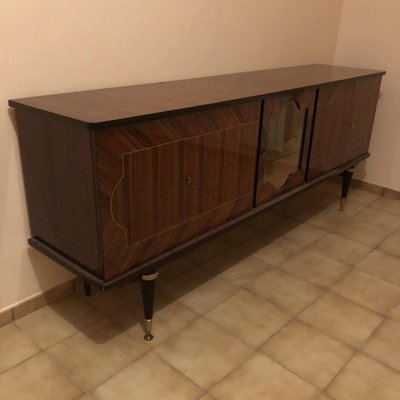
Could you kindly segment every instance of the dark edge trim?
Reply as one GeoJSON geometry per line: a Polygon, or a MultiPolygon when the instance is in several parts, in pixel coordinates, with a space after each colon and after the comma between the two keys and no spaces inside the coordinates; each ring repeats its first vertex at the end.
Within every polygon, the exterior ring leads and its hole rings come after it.
{"type": "Polygon", "coordinates": [[[315,123],[316,122],[318,103],[320,89],[316,89],[314,104],[313,116],[311,126],[310,136],[308,145],[307,156],[305,175],[305,179],[304,177],[306,183],[308,182],[309,166],[311,158],[312,149],[314,137],[315,123]]]}
{"type": "Polygon", "coordinates": [[[173,249],[154,259],[143,264],[137,268],[109,281],[102,280],[87,271],[77,263],[67,257],[63,254],[42,241],[38,238],[29,238],[28,243],[33,247],[61,265],[79,277],[103,290],[107,290],[130,282],[138,278],[143,274],[162,268],[165,264],[218,236],[231,227],[244,220],[261,212],[287,198],[331,176],[337,175],[349,168],[356,165],[370,156],[370,153],[366,153],[331,171],[289,192],[283,194],[279,197],[272,200],[218,227],[183,244],[173,249]]]}
{"type": "Polygon", "coordinates": [[[91,155],[92,165],[93,193],[95,205],[96,221],[97,230],[98,246],[98,251],[99,269],[101,272],[102,276],[104,276],[104,253],[103,232],[101,211],[100,202],[100,197],[98,181],[97,153],[96,150],[96,133],[90,129],[90,135],[91,155]]]}
{"type": "Polygon", "coordinates": [[[256,207],[257,203],[257,194],[258,188],[259,174],[260,154],[262,137],[263,127],[264,115],[264,111],[265,99],[261,100],[260,110],[259,125],[259,129],[257,141],[256,156],[255,177],[254,181],[253,198],[253,207],[256,207]]]}
{"type": "MultiPolygon", "coordinates": [[[[8,105],[13,108],[23,109],[42,113],[46,115],[66,120],[72,123],[80,125],[92,130],[96,130],[106,128],[118,126],[131,123],[140,122],[183,114],[188,112],[201,111],[217,107],[231,105],[241,103],[261,100],[267,96],[279,94],[283,94],[304,89],[318,88],[327,85],[350,80],[362,79],[367,77],[379,75],[382,76],[386,74],[386,71],[383,71],[344,79],[339,79],[334,81],[294,88],[286,90],[273,92],[247,97],[200,105],[185,107],[178,110],[172,110],[162,111],[155,113],[100,122],[89,122],[58,114],[54,112],[44,110],[18,102],[17,100],[8,100],[8,105]]],[[[167,84],[171,82],[163,82],[167,84]]]]}
{"type": "Polygon", "coordinates": [[[54,261],[61,265],[79,277],[85,280],[90,282],[99,288],[104,288],[104,281],[97,277],[93,274],[89,272],[81,266],[78,262],[66,257],[66,256],[46,243],[35,237],[33,237],[28,239],[28,244],[32,247],[44,254],[54,261]]]}

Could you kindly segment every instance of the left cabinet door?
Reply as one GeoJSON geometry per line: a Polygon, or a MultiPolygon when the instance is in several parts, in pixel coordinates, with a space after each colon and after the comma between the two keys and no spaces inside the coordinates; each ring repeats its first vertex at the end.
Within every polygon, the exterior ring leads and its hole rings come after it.
{"type": "Polygon", "coordinates": [[[315,90],[309,89],[267,97],[264,102],[263,119],[259,153],[256,201],[257,205],[265,203],[303,184],[305,179],[305,172],[311,132],[315,99],[315,90]]]}
{"type": "Polygon", "coordinates": [[[256,102],[165,118],[107,129],[97,133],[96,142],[99,185],[103,227],[104,267],[106,279],[111,279],[205,233],[251,209],[253,200],[260,104],[256,102]]]}

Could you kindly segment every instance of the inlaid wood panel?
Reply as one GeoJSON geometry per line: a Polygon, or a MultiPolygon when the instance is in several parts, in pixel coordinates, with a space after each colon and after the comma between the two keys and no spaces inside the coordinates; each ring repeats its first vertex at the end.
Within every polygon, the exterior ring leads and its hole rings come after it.
{"type": "Polygon", "coordinates": [[[369,77],[337,83],[333,85],[326,85],[320,89],[309,167],[307,178],[308,181],[328,172],[350,160],[367,153],[369,145],[381,80],[381,76],[373,76],[369,77]]]}
{"type": "Polygon", "coordinates": [[[311,134],[316,92],[313,88],[306,90],[298,91],[266,97],[264,104],[263,119],[260,147],[257,182],[256,204],[260,205],[269,201],[299,186],[304,183],[308,152],[311,134]],[[275,120],[283,115],[284,119],[280,122],[285,125],[282,128],[283,136],[289,133],[288,139],[276,144],[276,149],[271,151],[271,145],[268,144],[277,134],[278,127],[271,125],[271,120],[275,120]],[[293,117],[290,113],[285,113],[286,106],[293,104],[294,108],[301,113],[302,117],[300,122],[298,135],[292,136],[290,130],[293,117]],[[273,180],[281,182],[279,184],[271,182],[274,175],[281,175],[279,169],[279,162],[284,168],[284,175],[273,180]],[[295,156],[294,162],[290,161],[293,156],[295,156]],[[289,162],[289,169],[285,164],[289,162]]]}
{"type": "Polygon", "coordinates": [[[96,141],[99,185],[101,199],[104,251],[104,266],[106,279],[110,279],[191,239],[251,209],[253,197],[260,104],[254,102],[146,122],[96,132],[96,141]]]}

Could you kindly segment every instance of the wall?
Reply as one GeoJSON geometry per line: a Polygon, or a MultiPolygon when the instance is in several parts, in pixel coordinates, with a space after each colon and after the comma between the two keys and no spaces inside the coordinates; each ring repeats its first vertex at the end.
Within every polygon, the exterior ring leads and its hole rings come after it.
{"type": "Polygon", "coordinates": [[[335,58],[335,64],[386,70],[381,89],[382,93],[377,110],[370,150],[371,156],[363,166],[357,170],[356,177],[367,182],[390,188],[399,191],[400,187],[400,50],[399,42],[400,34],[400,0],[345,0],[344,2],[335,58]]]}
{"type": "Polygon", "coordinates": [[[0,259],[0,309],[10,305],[71,278],[69,274],[35,251],[28,248],[26,242],[29,233],[15,130],[7,105],[7,99],[61,92],[226,73],[311,63],[332,63],[337,37],[342,0],[230,0],[203,0],[199,1],[177,0],[84,0],[2,0],[0,4],[0,259]]]}

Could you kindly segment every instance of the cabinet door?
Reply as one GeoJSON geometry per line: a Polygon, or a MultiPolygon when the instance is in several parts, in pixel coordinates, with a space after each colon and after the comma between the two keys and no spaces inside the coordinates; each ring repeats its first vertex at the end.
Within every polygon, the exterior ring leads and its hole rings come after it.
{"type": "Polygon", "coordinates": [[[368,152],[369,145],[381,80],[381,76],[372,76],[323,86],[320,90],[319,94],[313,138],[307,180],[312,180],[368,152]]]}
{"type": "Polygon", "coordinates": [[[287,94],[271,96],[265,100],[260,147],[257,186],[257,205],[264,203],[304,183],[305,169],[309,144],[315,98],[315,90],[303,90],[287,94]]]}
{"type": "Polygon", "coordinates": [[[251,103],[182,115],[105,130],[96,136],[100,192],[102,200],[102,210],[105,277],[110,279],[166,252],[236,217],[252,208],[256,162],[260,103],[251,103]]]}

